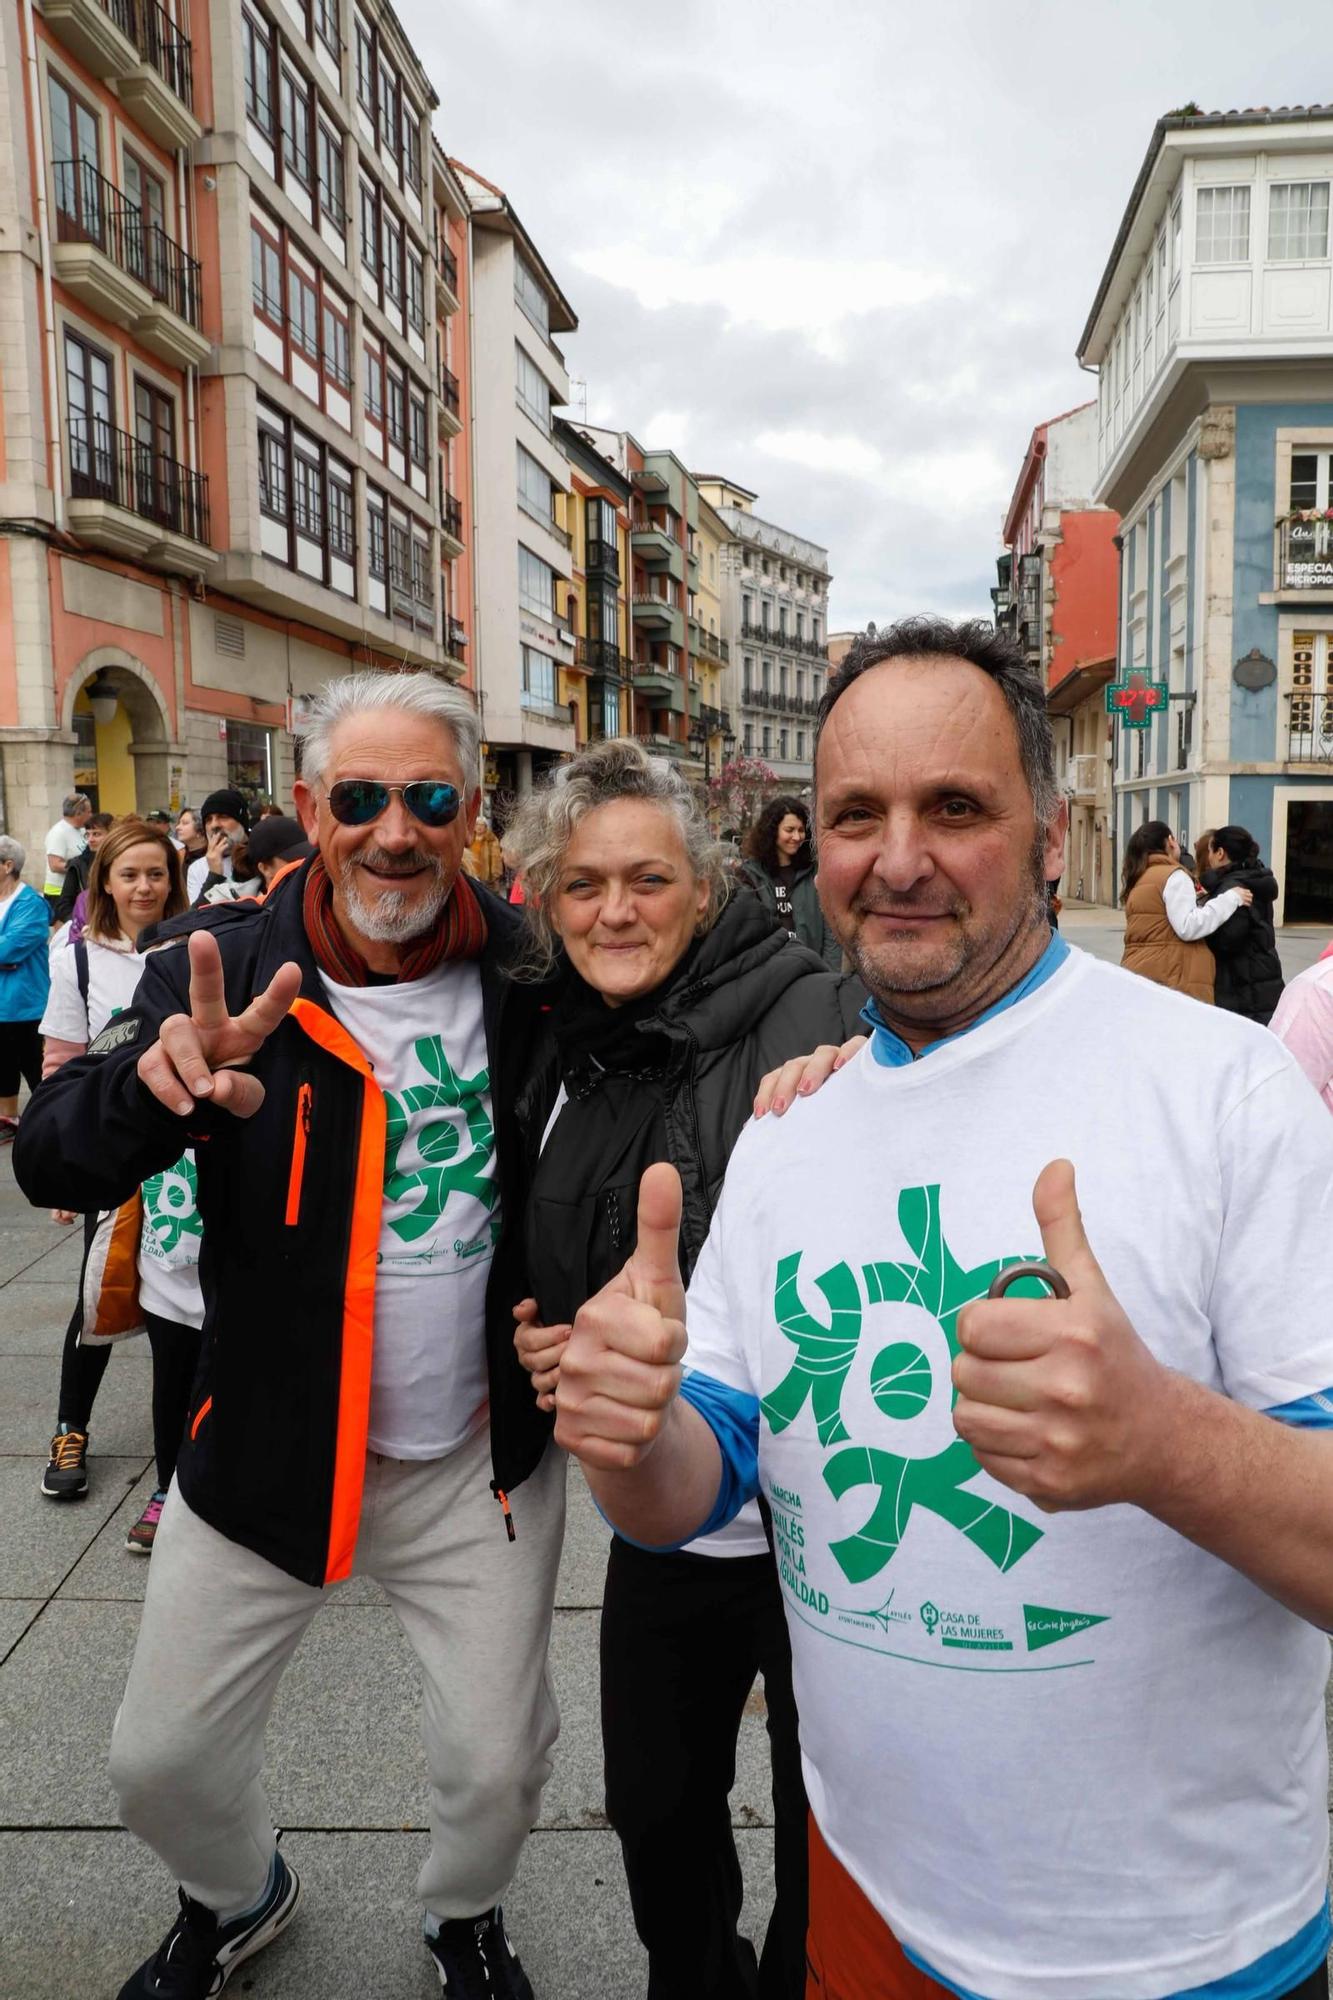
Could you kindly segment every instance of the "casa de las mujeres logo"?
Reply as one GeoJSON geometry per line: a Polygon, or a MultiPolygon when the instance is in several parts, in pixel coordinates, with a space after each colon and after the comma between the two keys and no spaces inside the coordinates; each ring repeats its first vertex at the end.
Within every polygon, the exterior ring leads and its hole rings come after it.
{"type": "MultiPolygon", "coordinates": [[[[800,1285],[801,1252],[778,1259],[773,1306],[776,1322],[796,1352],[787,1373],[761,1400],[764,1418],[775,1437],[788,1428],[809,1404],[818,1440],[826,1452],[821,1476],[834,1499],[865,1490],[862,1526],[827,1546],[848,1584],[863,1585],[889,1568],[918,1512],[932,1515],[966,1538],[1000,1574],[1010,1572],[1044,1536],[1037,1524],[973,1487],[982,1470],[968,1443],[955,1436],[944,1448],[914,1457],[851,1437],[842,1394],[863,1337],[865,1312],[879,1304],[906,1304],[927,1312],[941,1329],[951,1360],[959,1351],[957,1322],[964,1305],[984,1297],[997,1274],[1031,1254],[1005,1255],[965,1269],[953,1255],[943,1235],[939,1186],[903,1189],[898,1200],[898,1224],[913,1256],[853,1266],[839,1261],[812,1279],[826,1310],[817,1317],[800,1285]]],[[[870,1363],[870,1393],[875,1406],[901,1428],[925,1417],[935,1380],[931,1358],[916,1341],[897,1337],[880,1348],[870,1363]]],[[[776,1485],[770,1488],[780,1575],[789,1592],[811,1611],[827,1617],[829,1597],[808,1580],[805,1558],[807,1521],[799,1493],[776,1485]]],[[[928,1638],[974,1650],[1012,1650],[1012,1637],[974,1611],[955,1612],[927,1600],[915,1614],[928,1638]]],[[[1023,1606],[1028,1651],[1104,1620],[1098,1616],[1023,1606]]],[[[892,1590],[882,1606],[848,1614],[883,1628],[912,1620],[912,1611],[894,1607],[892,1590]]],[[[1011,1287],[1010,1297],[1045,1297],[1040,1281],[1024,1278],[1011,1287]]]]}
{"type": "Polygon", "coordinates": [[[443,1256],[463,1261],[492,1247],[487,1236],[437,1242],[438,1227],[452,1194],[472,1196],[489,1212],[494,1212],[498,1194],[493,1169],[495,1138],[487,1103],[489,1072],[484,1066],[474,1077],[462,1077],[452,1069],[439,1035],[416,1039],[412,1054],[425,1079],[397,1093],[385,1092],[386,1138],[384,1189],[386,1202],[411,1205],[392,1219],[391,1228],[406,1246],[430,1239],[423,1251],[403,1253],[397,1261],[428,1261],[443,1256]]]}

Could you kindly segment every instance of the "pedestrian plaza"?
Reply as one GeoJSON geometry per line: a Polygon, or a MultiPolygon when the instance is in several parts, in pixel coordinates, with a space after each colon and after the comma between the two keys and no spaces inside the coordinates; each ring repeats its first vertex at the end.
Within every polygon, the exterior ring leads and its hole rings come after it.
{"type": "MultiPolygon", "coordinates": [[[[63,1336],[78,1274],[78,1240],[22,1200],[6,1152],[0,1153],[0,1507],[0,1741],[5,1745],[0,1857],[0,1993],[4,2000],[47,2000],[60,1979],[52,1967],[69,1956],[81,1994],[100,2000],[160,1938],[171,1889],[151,1852],[119,1828],[106,1771],[107,1744],[131,1655],[149,1563],[126,1552],[123,1538],[153,1489],[147,1344],[138,1340],[114,1356],[97,1402],[86,1500],[56,1505],[38,1495],[63,1336]]],[[[417,1675],[409,1651],[376,1586],[356,1581],[338,1590],[310,1630],[281,1686],[268,1737],[269,1796],[305,1891],[301,1916],[271,1950],[239,1972],[230,1990],[268,2000],[362,2000],[369,1992],[424,1997],[439,1990],[420,1938],[415,1876],[426,1850],[426,1773],[417,1738],[417,1675]]],[[[634,1935],[616,1841],[602,1814],[597,1638],[607,1536],[576,1469],[571,1472],[569,1524],[557,1595],[552,1665],[563,1718],[553,1774],[505,1911],[539,2000],[632,2000],[644,1990],[647,1963],[634,1935]]],[[[762,1939],[771,1892],[772,1840],[761,1688],[753,1692],[743,1728],[731,1811],[747,1883],[743,1929],[762,1939]]],[[[1070,942],[1116,961],[1121,925],[1114,911],[1066,911],[1061,923],[1070,942]]],[[[1287,977],[1317,958],[1331,934],[1308,928],[1278,934],[1287,977]]],[[[496,1561],[506,1549],[497,1521],[496,1561]]]]}

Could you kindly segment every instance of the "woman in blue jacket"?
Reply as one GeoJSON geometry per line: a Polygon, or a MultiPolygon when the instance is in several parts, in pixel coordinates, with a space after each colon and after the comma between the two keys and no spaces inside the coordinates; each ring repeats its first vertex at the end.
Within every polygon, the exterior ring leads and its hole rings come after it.
{"type": "Polygon", "coordinates": [[[44,898],[21,880],[26,852],[16,839],[0,834],[0,1143],[11,1139],[17,1126],[20,1079],[33,1091],[40,1080],[42,1057],[38,1024],[45,1009],[50,984],[48,950],[50,938],[49,914],[44,898]]]}

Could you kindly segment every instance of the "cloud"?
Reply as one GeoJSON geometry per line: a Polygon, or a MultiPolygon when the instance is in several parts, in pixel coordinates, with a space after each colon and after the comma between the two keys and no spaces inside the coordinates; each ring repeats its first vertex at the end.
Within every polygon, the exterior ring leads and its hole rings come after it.
{"type": "Polygon", "coordinates": [[[910,610],[987,611],[999,530],[1033,425],[1096,392],[1072,354],[1156,119],[1170,104],[1298,103],[1309,95],[1310,12],[1305,0],[1268,0],[1258,34],[1251,0],[1120,0],[1110,31],[1090,39],[1085,17],[1040,0],[1014,14],[981,0],[928,9],[897,0],[689,0],[662,11],[606,0],[505,0],[397,0],[399,13],[441,95],[436,127],[447,147],[504,187],[582,320],[563,345],[586,390],[588,415],[758,490],[761,514],[830,549],[832,623],[848,627],[910,610]]]}
{"type": "Polygon", "coordinates": [[[835,333],[848,318],[881,310],[910,306],[960,289],[945,273],[913,270],[878,260],[867,263],[766,252],[738,252],[697,261],[656,251],[651,247],[624,242],[604,249],[578,252],[572,261],[580,269],[632,294],[640,305],[653,311],[677,304],[711,304],[724,310],[726,331],[749,324],[806,333],[820,350],[834,355],[842,350],[835,333]]]}
{"type": "Polygon", "coordinates": [[[883,471],[883,458],[878,449],[863,439],[850,435],[830,436],[809,430],[795,430],[784,432],[770,431],[761,433],[754,441],[756,450],[821,473],[830,473],[868,480],[876,479],[883,471]]]}

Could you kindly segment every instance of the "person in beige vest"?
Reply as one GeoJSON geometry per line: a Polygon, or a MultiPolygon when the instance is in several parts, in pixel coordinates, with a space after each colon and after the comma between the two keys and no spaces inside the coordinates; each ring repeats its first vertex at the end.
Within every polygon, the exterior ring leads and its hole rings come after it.
{"type": "Polygon", "coordinates": [[[1205,939],[1252,897],[1245,888],[1232,889],[1203,906],[1197,904],[1195,883],[1180,861],[1180,844],[1166,822],[1148,821],[1135,830],[1127,844],[1122,876],[1122,900],[1127,916],[1121,966],[1153,981],[1212,1004],[1215,962],[1205,939]]]}

